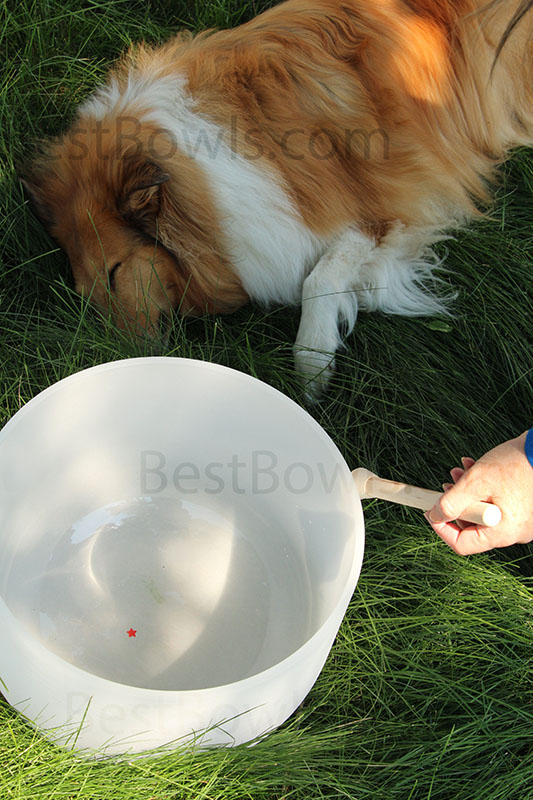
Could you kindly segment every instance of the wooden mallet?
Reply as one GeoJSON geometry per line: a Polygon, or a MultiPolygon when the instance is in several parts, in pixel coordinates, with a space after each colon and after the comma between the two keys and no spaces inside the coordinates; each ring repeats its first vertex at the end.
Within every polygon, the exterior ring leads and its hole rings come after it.
{"type": "MultiPolygon", "coordinates": [[[[425,511],[430,510],[443,494],[439,492],[380,478],[370,471],[364,468],[357,468],[352,473],[360,498],[365,499],[377,498],[403,505],[421,509],[425,511]]],[[[499,507],[490,503],[480,501],[472,504],[461,515],[461,519],[479,525],[490,527],[497,525],[501,519],[501,511],[499,507]]]]}

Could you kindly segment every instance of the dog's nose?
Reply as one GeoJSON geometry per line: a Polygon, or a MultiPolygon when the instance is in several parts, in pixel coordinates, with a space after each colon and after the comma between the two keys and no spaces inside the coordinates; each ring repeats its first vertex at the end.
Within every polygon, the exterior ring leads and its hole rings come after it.
{"type": "Polygon", "coordinates": [[[152,302],[146,309],[137,308],[133,313],[125,313],[123,309],[116,309],[113,316],[117,322],[117,327],[128,332],[136,338],[145,339],[147,338],[154,339],[160,338],[161,332],[165,330],[168,323],[168,319],[165,313],[160,311],[152,302]]]}

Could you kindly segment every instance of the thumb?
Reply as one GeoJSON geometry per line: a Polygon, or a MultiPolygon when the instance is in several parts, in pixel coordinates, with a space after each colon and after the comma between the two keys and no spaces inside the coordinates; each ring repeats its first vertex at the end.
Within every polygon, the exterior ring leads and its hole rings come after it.
{"type": "Polygon", "coordinates": [[[430,522],[435,523],[441,523],[462,518],[461,514],[475,501],[479,499],[473,491],[472,483],[463,477],[443,494],[427,515],[430,522]]]}

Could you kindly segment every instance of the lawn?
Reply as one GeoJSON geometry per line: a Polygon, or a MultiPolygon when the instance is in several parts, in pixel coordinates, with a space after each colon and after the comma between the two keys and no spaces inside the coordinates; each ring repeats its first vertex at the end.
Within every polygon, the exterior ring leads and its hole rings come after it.
{"type": "MultiPolygon", "coordinates": [[[[86,762],[57,749],[32,730],[6,703],[0,701],[0,798],[12,800],[211,800],[349,798],[360,800],[526,800],[533,797],[533,564],[530,546],[460,559],[437,539],[420,514],[375,501],[365,506],[367,541],[362,575],[327,663],[305,703],[283,727],[255,746],[192,754],[178,751],[147,760],[86,762]]],[[[182,0],[88,0],[2,0],[1,8],[0,154],[0,427],[27,401],[51,383],[81,369],[110,360],[150,354],[193,357],[218,362],[256,376],[302,403],[302,393],[293,372],[291,347],[298,325],[298,310],[246,308],[232,316],[174,323],[167,342],[136,342],[101,323],[73,291],[67,260],[27,208],[16,171],[36,139],[66,129],[75,107],[102,78],[108,65],[133,40],[162,41],[178,28],[237,25],[268,5],[228,0],[187,3],[182,0]]],[[[327,398],[309,411],[332,437],[351,466],[366,466],[382,475],[437,489],[462,455],[476,456],[530,426],[533,389],[531,318],[531,265],[533,254],[533,157],[521,150],[503,167],[491,215],[439,247],[448,269],[446,281],[459,293],[450,319],[408,319],[362,314],[343,351],[327,398]]]]}

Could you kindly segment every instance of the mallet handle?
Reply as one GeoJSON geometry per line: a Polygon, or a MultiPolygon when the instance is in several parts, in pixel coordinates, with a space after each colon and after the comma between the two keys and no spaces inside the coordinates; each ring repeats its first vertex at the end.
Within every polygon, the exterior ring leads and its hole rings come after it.
{"type": "MultiPolygon", "coordinates": [[[[361,499],[377,498],[427,511],[432,508],[442,495],[443,493],[380,478],[367,470],[360,468],[352,472],[358,489],[361,499]]],[[[491,527],[498,524],[501,519],[501,509],[493,504],[480,501],[474,503],[462,514],[461,518],[474,524],[491,527]]]]}

